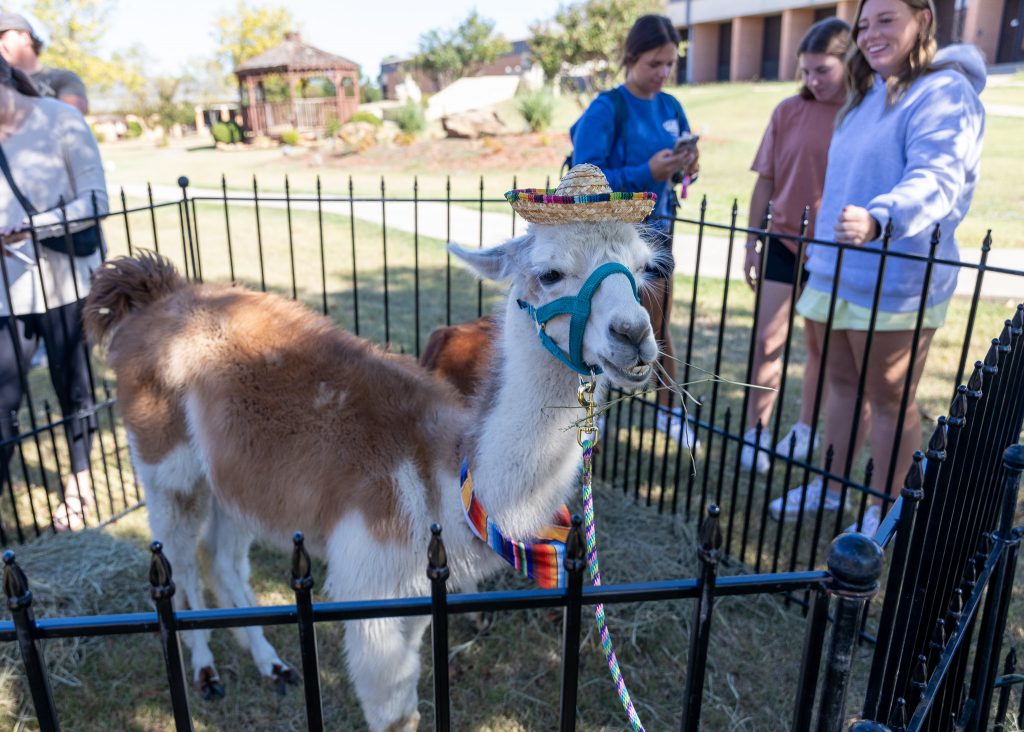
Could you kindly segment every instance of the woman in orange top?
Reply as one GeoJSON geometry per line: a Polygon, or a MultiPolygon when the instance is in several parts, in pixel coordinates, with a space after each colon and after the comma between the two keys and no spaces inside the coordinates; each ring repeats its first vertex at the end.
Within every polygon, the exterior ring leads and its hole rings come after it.
{"type": "MultiPolygon", "coordinates": [[[[850,26],[836,17],[815,22],[798,45],[798,67],[803,83],[798,94],[781,102],[774,111],[751,169],[759,174],[752,194],[748,229],[762,229],[770,201],[772,214],[771,235],[763,242],[756,232],[748,234],[744,270],[749,286],[760,289],[761,300],[751,383],[773,389],[751,389],[746,416],[746,431],[740,459],[745,470],[755,466],[760,473],[768,470],[771,445],[770,419],[781,379],[781,356],[789,335],[788,326],[793,300],[793,281],[799,272],[802,285],[806,278],[802,263],[798,263],[799,243],[785,235],[800,235],[805,207],[809,207],[807,237],[813,237],[813,224],[822,193],[828,150],[836,115],[845,98],[844,58],[850,43],[850,26]],[[756,441],[758,421],[762,426],[759,445],[756,441]],[[760,250],[767,245],[764,269],[760,250]]],[[[810,329],[803,329],[807,354],[801,399],[800,417],[775,448],[786,456],[794,443],[793,457],[808,461],[812,448],[810,441],[816,385],[820,366],[820,348],[810,329]]]]}

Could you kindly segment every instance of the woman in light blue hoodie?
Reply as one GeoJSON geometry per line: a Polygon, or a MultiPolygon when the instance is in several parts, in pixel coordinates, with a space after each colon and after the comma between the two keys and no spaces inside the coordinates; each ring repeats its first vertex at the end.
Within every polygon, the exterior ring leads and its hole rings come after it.
{"type": "MultiPolygon", "coordinates": [[[[881,257],[863,250],[880,250],[885,226],[892,223],[889,251],[927,256],[936,223],[941,233],[936,255],[941,259],[959,261],[954,232],[969,208],[978,176],[985,114],[978,96],[985,82],[984,60],[974,46],[950,46],[937,52],[935,10],[932,0],[859,0],[853,32],[855,46],[847,60],[848,99],[840,111],[829,151],[824,188],[816,223],[816,236],[849,245],[837,274],[838,248],[822,245],[808,247],[810,279],[797,307],[823,343],[833,287],[837,294],[826,372],[827,404],[824,435],[835,451],[831,471],[846,476],[864,438],[860,433],[851,441],[851,425],[868,337],[881,257]]],[[[866,371],[865,396],[872,410],[871,451],[880,490],[893,494],[910,466],[912,453],[921,443],[921,421],[914,394],[936,329],[941,326],[957,280],[958,267],[934,265],[929,289],[923,293],[926,263],[918,260],[887,256],[866,371]],[[905,401],[904,393],[922,294],[925,316],[905,401]]],[[[839,509],[838,484],[834,480],[826,493],[819,479],[771,503],[774,517],[795,516],[802,501],[804,510],[839,509]]],[[[871,505],[865,515],[862,530],[873,534],[881,515],[880,505],[871,505]]]]}

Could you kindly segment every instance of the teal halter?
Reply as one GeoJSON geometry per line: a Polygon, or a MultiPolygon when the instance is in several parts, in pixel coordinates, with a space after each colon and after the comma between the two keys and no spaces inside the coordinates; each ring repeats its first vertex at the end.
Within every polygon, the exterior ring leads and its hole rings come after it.
{"type": "Polygon", "coordinates": [[[618,262],[608,262],[597,268],[588,278],[577,295],[562,297],[538,308],[522,300],[517,300],[519,307],[527,312],[539,326],[538,334],[542,343],[547,350],[564,364],[580,375],[602,374],[602,368],[583,362],[582,349],[585,328],[590,314],[592,297],[603,280],[612,274],[619,273],[627,277],[631,285],[636,302],[640,302],[635,279],[627,267],[618,262]],[[545,331],[544,327],[547,322],[558,315],[570,315],[570,348],[568,356],[545,331]]]}

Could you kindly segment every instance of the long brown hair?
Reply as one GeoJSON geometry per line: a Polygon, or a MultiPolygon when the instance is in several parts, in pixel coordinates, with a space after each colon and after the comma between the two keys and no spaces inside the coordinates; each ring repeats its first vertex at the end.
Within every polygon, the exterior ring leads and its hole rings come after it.
{"type": "MultiPolygon", "coordinates": [[[[851,43],[850,26],[844,21],[835,17],[821,19],[810,27],[801,40],[797,50],[797,58],[806,53],[821,54],[837,57],[842,61],[847,54],[851,43]]],[[[806,83],[802,83],[798,93],[804,99],[811,100],[815,98],[806,83]]]]}
{"type": "MultiPolygon", "coordinates": [[[[929,70],[937,50],[936,33],[937,27],[936,12],[933,0],[901,0],[918,18],[925,9],[930,13],[930,22],[924,25],[901,70],[887,80],[887,104],[892,105],[899,101],[913,83],[929,70]]],[[[847,100],[837,116],[837,126],[841,124],[846,115],[860,103],[871,87],[875,73],[856,43],[860,33],[859,24],[865,0],[859,0],[852,28],[852,41],[846,62],[846,72],[847,100]]]]}

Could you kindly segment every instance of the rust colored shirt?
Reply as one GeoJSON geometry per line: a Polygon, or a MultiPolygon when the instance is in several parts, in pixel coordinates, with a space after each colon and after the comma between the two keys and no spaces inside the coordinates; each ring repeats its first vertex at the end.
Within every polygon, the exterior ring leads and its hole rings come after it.
{"type": "Polygon", "coordinates": [[[772,208],[772,231],[779,234],[800,234],[804,206],[809,206],[807,237],[814,237],[814,222],[821,199],[829,147],[836,115],[842,103],[830,104],[794,96],[782,101],[774,110],[751,169],[761,175],[773,181],[772,208]]]}

